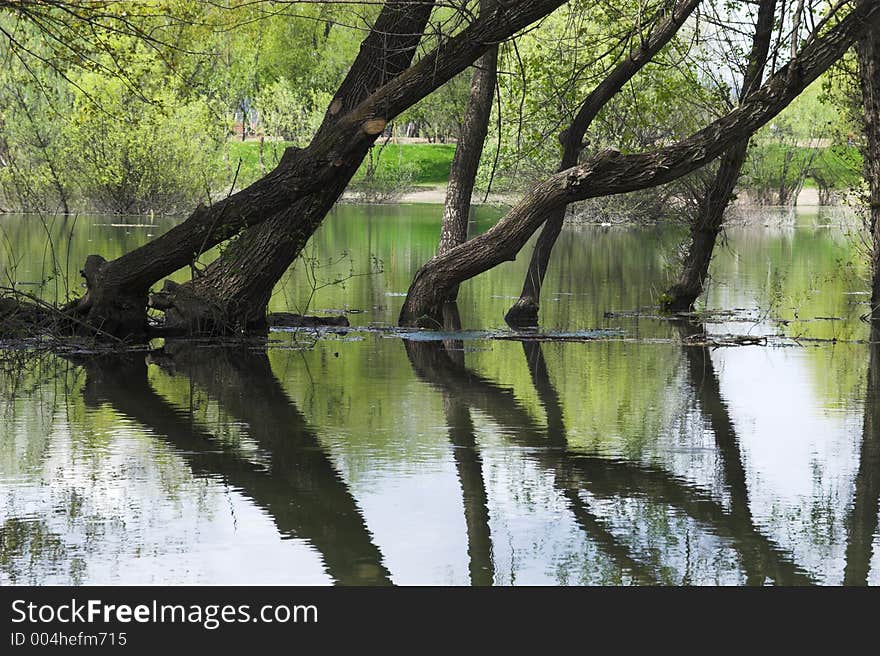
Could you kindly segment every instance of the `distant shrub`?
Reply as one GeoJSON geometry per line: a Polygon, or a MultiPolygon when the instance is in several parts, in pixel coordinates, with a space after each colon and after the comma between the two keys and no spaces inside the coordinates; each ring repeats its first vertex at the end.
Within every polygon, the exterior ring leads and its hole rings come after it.
{"type": "Polygon", "coordinates": [[[75,100],[73,113],[66,134],[66,159],[82,196],[97,210],[121,213],[174,213],[201,203],[215,186],[223,134],[222,127],[205,102],[197,97],[185,102],[167,88],[160,88],[146,99],[139,97],[121,79],[86,75],[81,82],[82,92],[75,100]]]}

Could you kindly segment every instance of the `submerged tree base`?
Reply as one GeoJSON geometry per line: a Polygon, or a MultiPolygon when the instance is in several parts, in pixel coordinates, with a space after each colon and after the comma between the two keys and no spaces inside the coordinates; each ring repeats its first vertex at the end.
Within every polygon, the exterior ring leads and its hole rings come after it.
{"type": "Polygon", "coordinates": [[[350,324],[344,315],[321,317],[287,312],[261,313],[260,320],[233,328],[230,323],[212,320],[197,322],[167,315],[165,321],[138,324],[138,329],[129,331],[124,339],[93,325],[78,316],[83,302],[73,302],[65,306],[57,307],[28,294],[9,288],[0,299],[0,339],[56,344],[64,351],[72,346],[76,349],[113,347],[127,349],[144,345],[154,338],[178,337],[221,342],[229,338],[265,338],[271,327],[288,328],[347,328],[350,324]]]}
{"type": "Polygon", "coordinates": [[[534,328],[538,327],[538,320],[539,306],[536,302],[529,299],[521,298],[508,310],[505,316],[505,321],[510,327],[515,329],[534,328]]]}
{"type": "Polygon", "coordinates": [[[659,300],[662,311],[670,313],[693,312],[697,298],[701,295],[702,289],[698,290],[688,289],[680,285],[674,285],[662,295],[659,300]]]}

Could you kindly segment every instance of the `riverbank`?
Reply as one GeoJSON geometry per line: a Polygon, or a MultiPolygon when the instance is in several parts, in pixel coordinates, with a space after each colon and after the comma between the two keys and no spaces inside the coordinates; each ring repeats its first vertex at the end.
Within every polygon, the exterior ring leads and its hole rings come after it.
{"type": "MultiPolygon", "coordinates": [[[[443,204],[455,149],[455,144],[393,143],[377,145],[372,156],[368,158],[352,180],[351,190],[343,198],[349,201],[361,201],[373,195],[384,203],[391,202],[429,204],[443,204]]],[[[797,206],[820,206],[820,190],[814,178],[839,181],[829,189],[832,196],[844,192],[858,182],[853,153],[841,153],[840,148],[828,147],[819,149],[810,159],[810,169],[814,175],[808,176],[798,197],[797,206]]],[[[281,141],[228,142],[227,151],[230,162],[241,162],[237,186],[246,186],[263,175],[275,165],[286,147],[293,144],[281,141]]],[[[783,154],[781,148],[769,148],[765,176],[769,176],[764,186],[777,189],[778,183],[771,172],[782,168],[783,154]]],[[[475,194],[474,204],[513,204],[522,194],[512,193],[492,194],[486,202],[482,193],[475,194]]],[[[804,160],[813,149],[804,147],[795,147],[792,157],[805,167],[804,160]]]]}
{"type": "MultiPolygon", "coordinates": [[[[396,197],[391,203],[408,204],[434,204],[441,205],[445,203],[447,184],[437,184],[435,185],[425,185],[403,193],[396,197]]],[[[473,205],[514,205],[522,195],[510,192],[502,194],[490,193],[488,200],[483,193],[476,193],[471,201],[473,205]]],[[[821,207],[819,190],[815,188],[804,187],[798,194],[797,207],[821,207]]],[[[343,196],[343,200],[352,202],[360,199],[356,193],[346,192],[343,196]]]]}

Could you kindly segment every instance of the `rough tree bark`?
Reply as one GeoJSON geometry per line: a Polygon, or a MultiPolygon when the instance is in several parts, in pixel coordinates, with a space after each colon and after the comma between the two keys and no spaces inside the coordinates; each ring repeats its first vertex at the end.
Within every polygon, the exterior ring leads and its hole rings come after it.
{"type": "Polygon", "coordinates": [[[759,90],[751,94],[740,106],[683,141],[653,152],[625,155],[616,152],[600,154],[579,165],[556,174],[538,184],[502,219],[488,231],[443,254],[430,259],[415,275],[400,314],[399,322],[404,325],[436,326],[440,324],[443,301],[452,287],[507,260],[512,260],[534,232],[543,222],[548,212],[575,201],[598,196],[628,192],[669,182],[703,166],[752,134],[774,117],[870,29],[877,29],[880,22],[880,4],[872,0],[860,0],[848,15],[823,35],[808,42],[798,57],[769,78],[759,90]]]}
{"type": "MultiPolygon", "coordinates": [[[[580,155],[585,147],[584,138],[592,122],[604,106],[672,39],[702,0],[682,0],[673,4],[668,16],[650,35],[607,75],[601,83],[587,96],[569,127],[558,136],[564,151],[557,172],[563,171],[577,165],[580,155]]],[[[567,205],[547,211],[543,229],[534,248],[520,297],[507,313],[505,319],[512,327],[537,326],[541,290],[553,248],[562,229],[567,205]]]]}
{"type": "MultiPolygon", "coordinates": [[[[334,162],[335,172],[325,178],[324,186],[286,206],[279,205],[276,212],[244,232],[226,254],[213,263],[190,283],[180,286],[168,280],[162,293],[154,295],[149,302],[151,306],[166,312],[166,328],[183,332],[235,332],[265,326],[265,310],[275,281],[266,282],[267,272],[277,268],[273,253],[285,247],[298,253],[305,241],[315,228],[315,215],[319,213],[321,219],[342,192],[384,126],[377,123],[354,135],[349,153],[334,162]],[[298,229],[287,235],[273,230],[280,223],[294,223],[298,229]],[[253,265],[246,267],[243,261],[253,261],[253,265]]],[[[325,141],[333,141],[337,136],[334,129],[341,117],[352,110],[373,92],[409,66],[433,8],[431,3],[422,3],[388,2],[383,8],[346,77],[338,90],[312,143],[307,150],[287,150],[278,168],[256,184],[272,179],[278,170],[284,170],[286,158],[294,169],[298,168],[300,158],[309,159],[305,153],[325,141]]],[[[275,181],[265,191],[270,194],[280,183],[275,181]]],[[[206,245],[198,247],[193,259],[205,250],[206,245]]],[[[88,282],[90,272],[88,264],[84,272],[88,282]]],[[[106,271],[98,261],[98,268],[105,277],[106,271]]],[[[114,325],[111,332],[120,333],[119,328],[114,325]]],[[[139,314],[139,305],[131,309],[139,314]]],[[[177,230],[179,225],[160,239],[177,230]]]]}
{"type": "Polygon", "coordinates": [[[151,285],[191,263],[204,251],[262,223],[268,225],[243,238],[240,247],[229,249],[215,268],[177,297],[180,290],[173,288],[155,304],[158,309],[175,309],[179,322],[197,325],[217,314],[218,288],[231,299],[221,303],[219,310],[233,315],[222,319],[221,328],[252,326],[255,313],[249,294],[265,295],[292,262],[338,196],[387,122],[454,77],[497,43],[555,10],[566,0],[529,0],[512,4],[500,4],[410,66],[415,49],[433,4],[419,1],[386,2],[362,49],[372,49],[373,57],[359,55],[362,66],[349,75],[329,107],[322,128],[306,149],[288,149],[275,169],[254,184],[209,207],[198,207],[187,220],[145,245],[109,262],[98,255],[89,256],[82,271],[88,288],[85,296],[64,309],[78,320],[118,336],[142,336],[146,329],[147,296],[151,285]],[[405,60],[394,75],[382,75],[378,88],[373,82],[376,71],[395,67],[390,60],[405,60]],[[386,44],[414,44],[388,51],[388,59],[375,60],[376,48],[386,44]],[[219,279],[232,271],[236,279],[225,285],[219,279]]]}
{"type": "MultiPolygon", "coordinates": [[[[472,77],[470,93],[461,132],[451,166],[442,218],[438,254],[444,253],[467,240],[472,196],[488,129],[497,78],[498,47],[496,46],[478,60],[472,77]]],[[[450,290],[449,302],[457,301],[458,289],[457,285],[450,290]]]]}
{"type": "MultiPolygon", "coordinates": [[[[697,214],[690,227],[690,242],[685,254],[677,281],[660,298],[661,306],[667,311],[686,311],[692,309],[696,300],[703,292],[715,244],[722,227],[724,214],[732,196],[748,151],[749,139],[743,139],[722,156],[717,172],[705,194],[700,200],[697,214]]],[[[752,46],[742,84],[739,101],[743,101],[751,92],[759,87],[765,70],[775,23],[776,0],[762,0],[759,8],[752,46]]]]}
{"type": "Polygon", "coordinates": [[[865,175],[869,185],[869,222],[872,240],[872,256],[871,321],[880,321],[880,37],[877,30],[867,32],[857,45],[857,52],[859,63],[859,74],[864,110],[864,130],[866,141],[863,153],[864,157],[865,175]]]}

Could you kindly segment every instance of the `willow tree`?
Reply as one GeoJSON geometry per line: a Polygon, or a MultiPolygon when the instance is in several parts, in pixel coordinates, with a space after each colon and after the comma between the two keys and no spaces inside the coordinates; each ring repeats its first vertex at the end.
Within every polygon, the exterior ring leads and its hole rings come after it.
{"type": "MultiPolygon", "coordinates": [[[[637,46],[620,62],[614,67],[583,101],[571,123],[558,137],[563,151],[557,172],[561,172],[577,165],[585,146],[585,136],[594,120],[614,96],[670,42],[702,0],[679,0],[664,3],[654,21],[650,22],[647,34],[641,35],[637,46]]],[[[551,209],[547,212],[542,231],[535,245],[519,298],[506,315],[507,322],[514,326],[537,325],[541,290],[552,252],[562,228],[567,206],[562,205],[551,209]]]]}
{"type": "Polygon", "coordinates": [[[638,190],[670,182],[704,166],[746,139],[777,115],[863,36],[880,28],[880,4],[873,0],[853,0],[838,2],[836,12],[829,16],[790,61],[771,76],[736,108],[686,139],[655,151],[624,155],[616,151],[604,152],[562,171],[535,185],[509,213],[486,232],[443,254],[436,256],[423,265],[415,275],[400,314],[400,322],[405,325],[440,326],[444,303],[455,286],[508,260],[512,260],[550,213],[578,200],[638,190]],[[832,26],[828,26],[846,10],[850,10],[832,26]]]}
{"type": "MultiPolygon", "coordinates": [[[[266,306],[273,287],[294,260],[330,210],[389,121],[457,75],[492,48],[561,6],[566,0],[526,0],[515,3],[497,3],[453,35],[441,37],[437,46],[412,63],[436,3],[415,0],[385,2],[361,45],[360,51],[327,109],[322,124],[306,148],[288,148],[275,169],[246,188],[210,206],[199,206],[187,219],[154,240],[109,262],[99,254],[89,255],[82,269],[87,289],[83,296],[61,309],[73,327],[86,326],[117,337],[143,337],[148,331],[147,308],[164,310],[168,327],[189,331],[235,332],[266,327],[266,306]],[[194,265],[202,254],[218,244],[232,240],[221,256],[183,286],[167,283],[160,293],[151,294],[151,287],[179,269],[194,265]]],[[[467,16],[471,3],[463,3],[462,13],[467,16]]]]}

